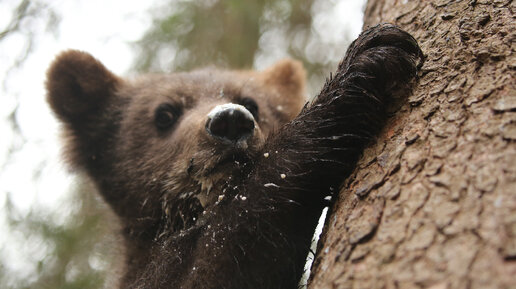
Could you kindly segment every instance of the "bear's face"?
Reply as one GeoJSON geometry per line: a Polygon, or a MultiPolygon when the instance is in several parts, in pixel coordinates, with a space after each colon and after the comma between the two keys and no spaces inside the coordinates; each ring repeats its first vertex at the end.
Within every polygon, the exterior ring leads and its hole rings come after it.
{"type": "Polygon", "coordinates": [[[214,203],[219,195],[222,183],[226,182],[246,164],[254,159],[270,133],[297,115],[305,102],[304,91],[304,71],[299,63],[287,60],[279,63],[262,72],[250,71],[226,71],[207,69],[192,72],[144,76],[134,80],[124,80],[112,74],[103,65],[88,54],[69,50],[58,57],[48,72],[48,99],[52,107],[66,127],[68,154],[73,166],[85,169],[101,190],[119,191],[114,194],[123,195],[122,199],[108,201],[121,216],[135,209],[143,212],[135,215],[164,214],[160,211],[172,199],[196,196],[203,208],[214,203]],[[133,205],[135,198],[140,200],[133,205]]]}
{"type": "Polygon", "coordinates": [[[217,182],[224,181],[244,164],[253,159],[267,137],[273,130],[292,118],[302,105],[301,97],[297,103],[284,103],[275,88],[266,85],[262,75],[251,72],[228,72],[213,70],[204,70],[196,72],[144,77],[118,90],[119,97],[131,99],[121,116],[120,131],[115,146],[118,163],[122,166],[115,170],[119,172],[125,167],[133,168],[127,174],[127,181],[143,178],[137,183],[158,182],[167,192],[196,194],[203,206],[214,201],[219,194],[210,192],[213,187],[217,187],[217,182]]]}

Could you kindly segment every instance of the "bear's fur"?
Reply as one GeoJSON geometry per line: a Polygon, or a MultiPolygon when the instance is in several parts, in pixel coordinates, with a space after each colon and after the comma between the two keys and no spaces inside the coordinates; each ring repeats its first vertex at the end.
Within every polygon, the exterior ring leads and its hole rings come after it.
{"type": "Polygon", "coordinates": [[[329,192],[339,186],[352,170],[365,145],[375,137],[385,121],[385,108],[390,99],[408,93],[422,61],[422,54],[416,42],[410,35],[391,25],[384,24],[365,31],[350,47],[345,58],[312,103],[304,107],[305,73],[300,63],[289,60],[283,61],[264,71],[226,71],[210,69],[164,75],[149,75],[133,80],[123,79],[113,74],[89,54],[77,51],[67,51],[58,56],[50,67],[47,80],[48,102],[64,126],[67,158],[72,167],[84,170],[88,174],[106,201],[120,218],[127,255],[125,272],[119,288],[297,288],[314,229],[329,192]],[[220,113],[222,108],[233,108],[228,112],[220,113]],[[213,122],[227,116],[222,124],[213,122]]]}

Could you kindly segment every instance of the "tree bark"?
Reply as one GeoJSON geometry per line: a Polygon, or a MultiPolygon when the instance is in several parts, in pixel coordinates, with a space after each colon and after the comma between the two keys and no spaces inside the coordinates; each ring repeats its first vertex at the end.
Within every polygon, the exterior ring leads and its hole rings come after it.
{"type": "Polygon", "coordinates": [[[345,183],[328,215],[308,288],[516,288],[516,58],[514,54],[516,43],[515,4],[510,0],[417,0],[369,0],[365,13],[365,27],[382,22],[394,23],[410,33],[418,40],[427,58],[422,70],[419,84],[404,105],[396,111],[376,143],[366,150],[354,173],[345,183]]]}

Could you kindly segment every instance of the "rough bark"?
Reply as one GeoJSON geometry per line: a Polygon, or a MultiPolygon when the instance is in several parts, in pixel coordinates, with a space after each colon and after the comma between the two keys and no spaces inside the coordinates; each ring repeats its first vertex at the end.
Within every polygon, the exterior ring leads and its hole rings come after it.
{"type": "Polygon", "coordinates": [[[329,213],[312,272],[310,288],[516,288],[516,58],[514,54],[516,47],[515,3],[509,0],[452,1],[448,0],[418,1],[370,0],[365,11],[365,27],[382,22],[394,23],[411,33],[419,42],[427,57],[418,86],[411,97],[393,116],[376,144],[366,150],[356,170],[344,185],[329,213]]]}

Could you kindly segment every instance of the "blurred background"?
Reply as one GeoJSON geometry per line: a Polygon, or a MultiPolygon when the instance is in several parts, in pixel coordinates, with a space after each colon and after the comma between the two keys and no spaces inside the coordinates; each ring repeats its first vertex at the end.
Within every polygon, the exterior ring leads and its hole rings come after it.
{"type": "Polygon", "coordinates": [[[115,267],[120,250],[116,236],[112,213],[92,191],[91,185],[81,176],[68,172],[60,157],[59,127],[45,101],[44,81],[46,68],[58,52],[70,48],[84,50],[95,56],[116,74],[128,77],[147,72],[169,72],[211,65],[229,68],[247,68],[262,69],[283,58],[290,57],[303,61],[308,73],[309,83],[308,96],[313,97],[344,55],[347,45],[360,33],[365,0],[162,0],[140,1],[108,0],[19,0],[0,0],[0,288],[104,288],[110,281],[108,270],[115,267]]]}

